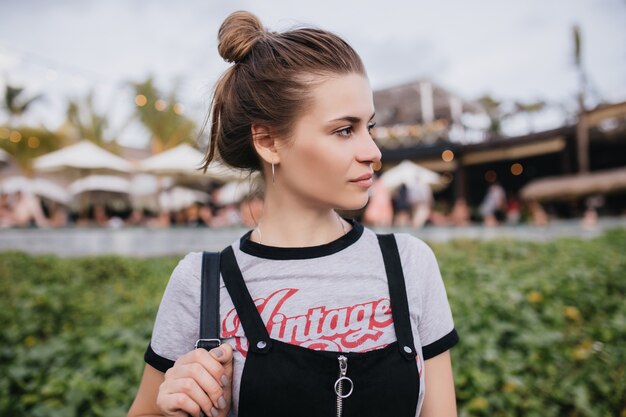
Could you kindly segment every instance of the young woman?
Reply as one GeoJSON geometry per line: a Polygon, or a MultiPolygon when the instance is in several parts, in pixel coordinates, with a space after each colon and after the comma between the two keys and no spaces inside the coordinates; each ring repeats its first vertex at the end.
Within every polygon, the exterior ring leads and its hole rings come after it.
{"type": "Polygon", "coordinates": [[[382,156],[371,136],[374,114],[373,96],[361,59],[345,41],[326,31],[304,28],[278,33],[266,31],[254,14],[236,11],[225,20],[218,33],[220,56],[233,64],[218,82],[212,103],[211,144],[204,163],[208,164],[218,152],[224,162],[236,168],[261,171],[266,183],[263,210],[256,227],[221,252],[220,317],[222,345],[210,351],[194,348],[199,328],[201,253],[190,253],[175,267],[158,311],[141,384],[129,415],[206,416],[456,416],[456,404],[449,349],[459,341],[435,256],[426,243],[405,233],[380,237],[357,222],[340,217],[335,210],[360,210],[367,202],[374,167],[382,156]]]}

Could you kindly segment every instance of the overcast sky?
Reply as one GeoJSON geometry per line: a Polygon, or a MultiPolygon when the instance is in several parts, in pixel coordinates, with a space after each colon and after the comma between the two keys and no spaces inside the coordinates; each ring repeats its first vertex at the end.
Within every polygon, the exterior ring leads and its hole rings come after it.
{"type": "MultiPolygon", "coordinates": [[[[488,93],[497,98],[527,101],[539,99],[571,105],[577,89],[577,80],[573,65],[572,25],[579,24],[583,35],[583,57],[595,98],[610,102],[626,101],[626,0],[500,0],[376,1],[236,1],[84,0],[0,0],[0,88],[6,83],[25,86],[30,94],[43,93],[47,98],[35,106],[29,119],[42,122],[52,128],[63,120],[65,100],[95,90],[100,111],[110,114],[117,125],[131,112],[132,95],[127,81],[141,81],[151,74],[164,90],[177,85],[186,113],[199,122],[204,115],[214,81],[227,66],[218,56],[216,37],[218,27],[230,12],[240,9],[251,10],[272,30],[286,29],[298,24],[313,25],[336,32],[349,41],[362,56],[374,89],[426,77],[468,100],[488,93]]],[[[135,125],[121,133],[122,143],[140,145],[147,143],[147,134],[135,125]]]]}

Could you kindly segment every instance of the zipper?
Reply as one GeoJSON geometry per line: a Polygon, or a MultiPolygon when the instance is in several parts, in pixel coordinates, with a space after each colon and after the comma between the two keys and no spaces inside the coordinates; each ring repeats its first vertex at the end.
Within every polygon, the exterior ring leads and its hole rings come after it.
{"type": "Polygon", "coordinates": [[[347,372],[347,363],[348,359],[345,355],[341,355],[337,357],[339,364],[339,375],[334,385],[334,388],[337,396],[336,403],[336,417],[342,417],[343,407],[343,399],[348,397],[352,394],[353,388],[353,383],[351,379],[346,376],[347,372]],[[349,384],[349,391],[344,395],[344,382],[349,384]]]}

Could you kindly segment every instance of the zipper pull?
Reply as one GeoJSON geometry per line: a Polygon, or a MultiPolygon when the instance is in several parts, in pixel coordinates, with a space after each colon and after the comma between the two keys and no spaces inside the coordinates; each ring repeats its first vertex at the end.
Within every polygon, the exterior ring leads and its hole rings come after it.
{"type": "Polygon", "coordinates": [[[341,398],[345,398],[349,397],[352,393],[354,387],[353,382],[350,378],[346,376],[347,372],[347,364],[348,358],[343,355],[338,356],[339,366],[339,377],[334,384],[334,388],[337,396],[341,398]],[[345,394],[343,392],[344,381],[348,382],[350,385],[349,393],[345,394]]]}

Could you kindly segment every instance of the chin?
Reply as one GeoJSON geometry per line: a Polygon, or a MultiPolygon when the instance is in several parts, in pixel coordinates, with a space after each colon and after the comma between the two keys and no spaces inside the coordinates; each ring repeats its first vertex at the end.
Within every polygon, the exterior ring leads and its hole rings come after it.
{"type": "Polygon", "coordinates": [[[347,201],[342,201],[341,203],[337,204],[336,209],[342,211],[358,211],[364,208],[369,200],[369,195],[365,195],[364,197],[358,198],[353,198],[347,201]]]}

